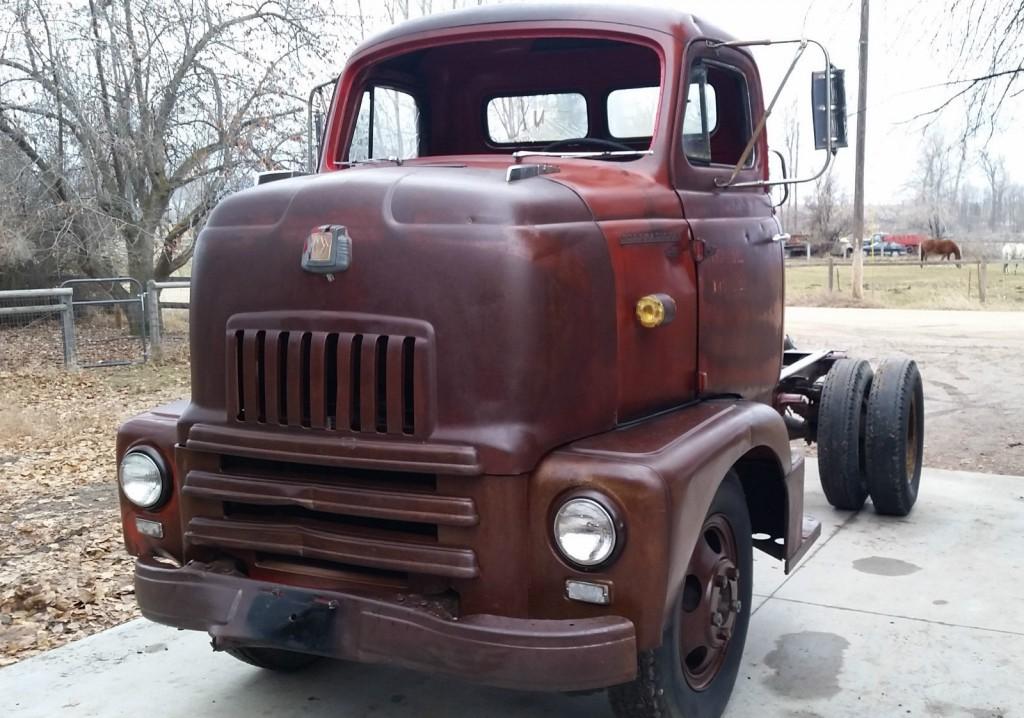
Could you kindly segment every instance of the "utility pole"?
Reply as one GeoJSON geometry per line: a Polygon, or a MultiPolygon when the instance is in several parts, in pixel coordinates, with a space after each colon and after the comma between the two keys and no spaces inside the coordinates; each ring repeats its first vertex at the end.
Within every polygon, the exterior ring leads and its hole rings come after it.
{"type": "Polygon", "coordinates": [[[861,0],[860,34],[859,47],[859,78],[856,145],[855,152],[854,213],[854,247],[851,286],[854,299],[863,299],[863,241],[865,229],[864,216],[864,176],[866,125],[866,105],[868,58],[869,0],[861,0]]]}

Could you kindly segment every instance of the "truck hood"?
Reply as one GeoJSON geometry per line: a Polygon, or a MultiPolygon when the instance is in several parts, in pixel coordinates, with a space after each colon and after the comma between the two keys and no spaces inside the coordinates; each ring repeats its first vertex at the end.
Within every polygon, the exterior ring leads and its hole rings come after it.
{"type": "Polygon", "coordinates": [[[616,422],[616,335],[613,276],[606,242],[586,205],[570,187],[544,178],[507,183],[503,166],[415,165],[358,168],[267,184],[230,196],[216,208],[197,242],[193,271],[191,325],[193,397],[178,429],[184,443],[197,423],[281,438],[339,438],[339,447],[363,440],[404,445],[442,444],[471,447],[487,473],[514,474],[529,471],[547,451],[568,441],[612,428],[616,422]],[[300,260],[306,237],[321,225],[344,225],[351,240],[351,266],[331,278],[302,270],[300,260]]]}

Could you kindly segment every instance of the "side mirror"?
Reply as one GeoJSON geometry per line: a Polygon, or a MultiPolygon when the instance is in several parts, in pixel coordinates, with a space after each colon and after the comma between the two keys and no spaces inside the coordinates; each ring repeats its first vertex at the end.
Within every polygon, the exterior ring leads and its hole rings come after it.
{"type": "Polygon", "coordinates": [[[789,198],[790,191],[789,188],[786,163],[784,155],[778,150],[771,149],[769,159],[769,178],[773,183],[770,188],[773,204],[773,208],[778,208],[786,204],[789,198]],[[777,199],[779,189],[783,190],[781,199],[777,199]]]}
{"type": "Polygon", "coordinates": [[[812,72],[812,97],[814,142],[816,150],[827,149],[834,151],[848,146],[846,116],[845,71],[829,65],[830,82],[826,84],[826,72],[812,72]]]}

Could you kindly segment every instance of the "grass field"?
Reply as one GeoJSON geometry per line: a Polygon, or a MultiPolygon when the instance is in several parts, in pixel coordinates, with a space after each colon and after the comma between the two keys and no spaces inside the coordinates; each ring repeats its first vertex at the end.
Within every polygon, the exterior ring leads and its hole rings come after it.
{"type": "Polygon", "coordinates": [[[987,267],[987,295],[985,304],[980,303],[978,288],[978,263],[965,261],[959,270],[953,263],[931,263],[922,268],[916,262],[893,260],[876,261],[865,264],[864,280],[865,290],[863,302],[854,301],[850,293],[851,266],[836,262],[837,276],[832,294],[828,293],[828,267],[818,260],[809,266],[798,260],[791,260],[786,265],[786,303],[792,306],[853,306],[919,309],[971,309],[1024,310],[1024,267],[1003,275],[1001,263],[991,262],[987,267]]]}

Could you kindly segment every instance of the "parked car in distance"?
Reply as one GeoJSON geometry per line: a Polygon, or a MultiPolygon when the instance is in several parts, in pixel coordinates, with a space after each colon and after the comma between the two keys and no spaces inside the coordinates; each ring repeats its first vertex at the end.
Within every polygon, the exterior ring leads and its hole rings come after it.
{"type": "Polygon", "coordinates": [[[904,256],[906,253],[906,249],[903,245],[878,239],[873,238],[863,246],[863,251],[866,256],[904,256]]]}

